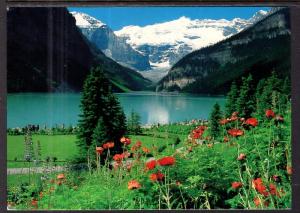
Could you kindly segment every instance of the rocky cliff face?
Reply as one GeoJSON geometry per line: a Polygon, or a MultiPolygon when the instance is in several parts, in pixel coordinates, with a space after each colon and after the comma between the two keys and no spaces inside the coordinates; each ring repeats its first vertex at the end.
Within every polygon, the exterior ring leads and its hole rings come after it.
{"type": "Polygon", "coordinates": [[[228,86],[234,80],[248,73],[255,73],[255,78],[261,78],[273,71],[277,71],[279,75],[288,75],[290,68],[290,35],[289,12],[288,8],[276,11],[254,25],[227,39],[216,44],[191,53],[186,56],[179,61],[172,67],[167,75],[158,83],[157,90],[178,90],[201,93],[226,93],[228,86]]]}
{"type": "Polygon", "coordinates": [[[123,67],[104,55],[101,51],[94,47],[82,34],[75,24],[75,20],[66,8],[31,8],[22,7],[18,8],[10,8],[7,14],[7,31],[8,35],[7,48],[7,65],[8,71],[7,76],[8,92],[40,92],[71,91],[81,91],[83,82],[91,67],[94,66],[103,65],[107,76],[112,82],[116,82],[115,88],[117,92],[123,90],[116,85],[134,90],[144,89],[149,82],[138,73],[133,70],[123,67]]]}
{"type": "Polygon", "coordinates": [[[135,50],[128,44],[127,44],[125,39],[117,37],[111,29],[107,25],[96,19],[83,13],[73,12],[71,14],[75,17],[77,26],[81,29],[82,33],[88,38],[88,40],[95,44],[97,47],[103,51],[105,55],[126,66],[142,71],[150,69],[149,58],[145,55],[135,50]]]}

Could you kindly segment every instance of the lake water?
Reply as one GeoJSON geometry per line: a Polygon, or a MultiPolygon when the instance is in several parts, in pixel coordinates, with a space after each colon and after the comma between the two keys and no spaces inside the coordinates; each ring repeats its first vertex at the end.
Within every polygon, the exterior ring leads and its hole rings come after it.
{"type": "MultiPolygon", "coordinates": [[[[223,107],[225,102],[225,97],[207,97],[183,94],[163,94],[151,92],[135,92],[133,93],[120,93],[116,94],[126,115],[127,115],[133,110],[141,116],[141,123],[144,125],[148,124],[177,122],[195,119],[207,119],[211,110],[213,105],[217,102],[223,107]]],[[[52,94],[48,93],[20,93],[16,94],[7,94],[7,127],[22,127],[29,124],[53,126],[57,124],[76,125],[80,111],[79,107],[81,95],[72,93],[56,93],[52,94]]]]}

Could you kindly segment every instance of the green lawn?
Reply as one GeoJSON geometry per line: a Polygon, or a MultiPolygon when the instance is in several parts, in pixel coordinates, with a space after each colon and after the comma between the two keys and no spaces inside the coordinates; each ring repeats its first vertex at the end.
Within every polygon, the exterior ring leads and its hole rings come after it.
{"type": "MultiPolygon", "coordinates": [[[[58,161],[64,161],[70,158],[76,154],[76,149],[77,149],[75,141],[76,141],[76,136],[74,135],[32,135],[34,146],[37,142],[39,140],[41,144],[42,161],[48,156],[52,158],[52,157],[56,157],[58,161]]],[[[7,136],[7,160],[9,160],[6,167],[11,168],[24,167],[24,162],[14,162],[15,158],[18,160],[23,160],[24,152],[24,136],[7,136]]]]}

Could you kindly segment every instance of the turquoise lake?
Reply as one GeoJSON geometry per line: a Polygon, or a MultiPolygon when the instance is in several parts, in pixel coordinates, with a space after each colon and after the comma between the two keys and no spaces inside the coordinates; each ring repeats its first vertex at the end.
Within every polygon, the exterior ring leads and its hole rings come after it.
{"type": "MultiPolygon", "coordinates": [[[[225,97],[206,97],[187,94],[165,94],[150,92],[135,92],[133,93],[118,93],[116,94],[126,115],[127,115],[133,110],[141,116],[141,121],[142,125],[159,123],[163,124],[167,123],[185,121],[195,119],[207,119],[211,111],[213,105],[217,102],[223,107],[225,103],[225,97]]],[[[7,94],[7,128],[18,127],[22,127],[28,124],[41,125],[45,125],[49,127],[62,124],[69,125],[76,125],[80,111],[79,107],[81,94],[71,93],[20,93],[16,94],[7,94]]]]}

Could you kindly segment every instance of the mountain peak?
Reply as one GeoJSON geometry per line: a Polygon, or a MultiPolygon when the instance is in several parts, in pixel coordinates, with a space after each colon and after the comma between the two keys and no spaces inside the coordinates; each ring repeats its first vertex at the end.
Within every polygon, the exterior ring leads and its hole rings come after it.
{"type": "Polygon", "coordinates": [[[87,14],[79,12],[74,12],[76,11],[72,12],[71,13],[76,21],[76,25],[82,28],[98,28],[102,26],[106,25],[106,24],[95,18],[90,16],[87,14]]]}

